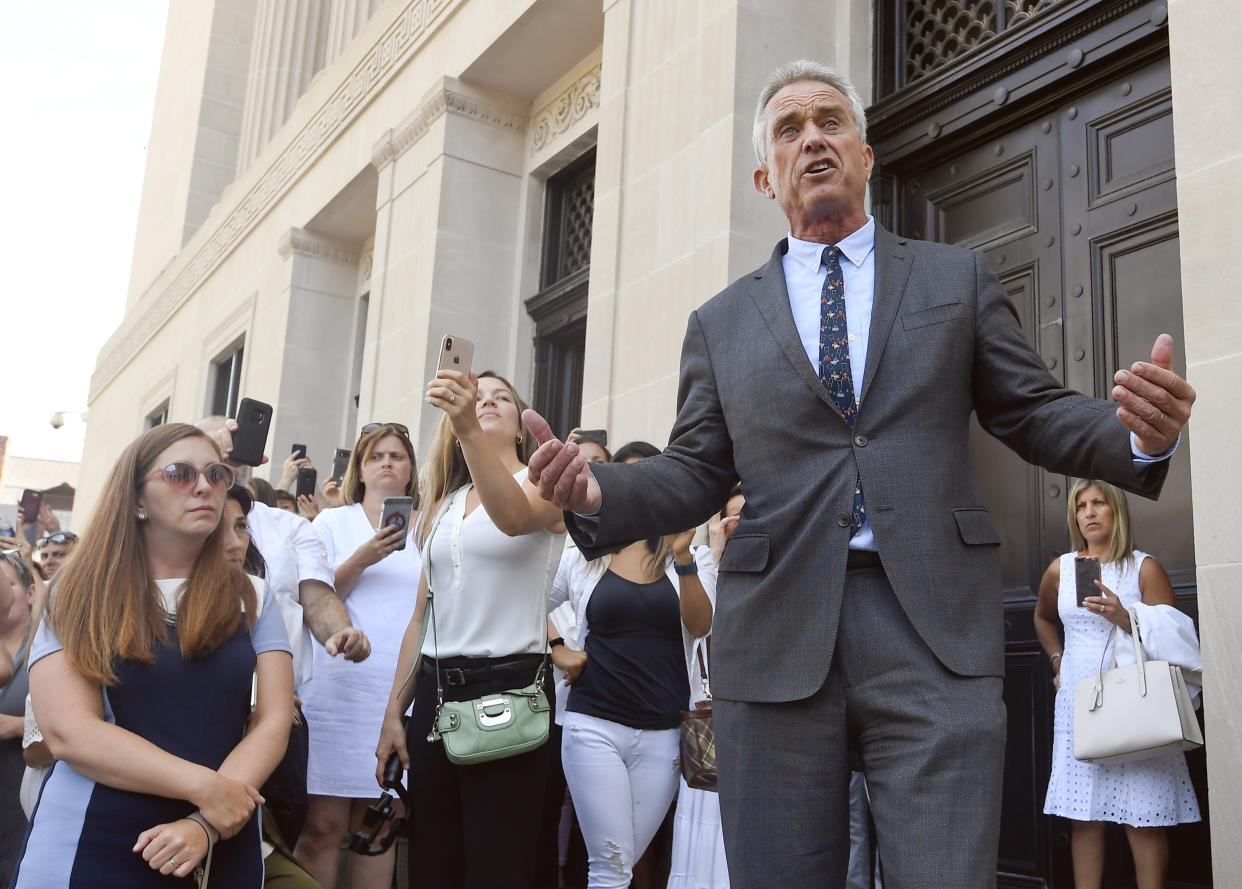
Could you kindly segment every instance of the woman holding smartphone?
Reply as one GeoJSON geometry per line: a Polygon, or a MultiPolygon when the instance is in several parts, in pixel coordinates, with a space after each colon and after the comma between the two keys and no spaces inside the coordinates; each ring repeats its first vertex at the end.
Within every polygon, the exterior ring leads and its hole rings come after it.
{"type": "MultiPolygon", "coordinates": [[[[432,449],[424,491],[428,503],[420,529],[434,597],[434,626],[419,649],[427,574],[421,580],[418,611],[407,627],[376,753],[379,770],[395,751],[409,770],[409,786],[420,803],[411,820],[410,883],[440,889],[523,889],[532,885],[545,793],[548,746],[515,756],[467,767],[450,763],[440,742],[427,741],[437,701],[437,665],[444,680],[444,700],[463,701],[533,683],[544,657],[548,594],[564,544],[562,516],[526,478],[526,459],[532,441],[521,419],[522,404],[509,382],[487,371],[477,378],[455,370],[441,370],[428,387],[427,402],[444,411],[432,449]],[[400,719],[412,699],[415,707],[406,733],[400,719]]],[[[550,664],[544,672],[545,691],[552,701],[550,664]]]]}
{"type": "MultiPolygon", "coordinates": [[[[1134,630],[1127,609],[1139,603],[1152,606],[1173,606],[1176,600],[1166,572],[1154,558],[1134,548],[1128,507],[1123,493],[1106,482],[1079,479],[1069,490],[1067,523],[1075,549],[1053,561],[1043,576],[1034,617],[1037,633],[1054,670],[1057,690],[1054,720],[1053,759],[1044,812],[1072,820],[1071,846],[1076,889],[1099,889],[1103,877],[1106,821],[1123,824],[1133,857],[1139,889],[1159,889],[1164,886],[1168,855],[1167,826],[1200,820],[1200,814],[1183,753],[1124,763],[1094,763],[1077,760],[1072,753],[1075,683],[1096,674],[1110,631],[1115,627],[1128,634],[1134,630]],[[1093,593],[1078,601],[1075,557],[1091,557],[1099,560],[1102,578],[1093,593]],[[1063,646],[1058,621],[1065,629],[1063,646]]],[[[1129,642],[1117,640],[1118,649],[1129,647],[1129,642]]]]}
{"type": "Polygon", "coordinates": [[[31,692],[41,731],[56,760],[44,783],[14,883],[18,889],[181,887],[199,865],[210,864],[210,885],[261,889],[263,872],[256,806],[264,801],[258,790],[284,753],[293,711],[292,659],[278,608],[265,588],[228,564],[220,522],[227,490],[235,477],[212,440],[194,426],[167,423],[150,430],[125,449],[109,476],[94,515],[73,556],[58,575],[47,616],[29,654],[31,692]]]}
{"type": "MultiPolygon", "coordinates": [[[[335,593],[343,599],[353,625],[364,631],[371,644],[371,656],[360,664],[330,657],[321,645],[315,644],[312,679],[302,687],[303,708],[309,730],[308,817],[295,851],[298,859],[325,889],[335,889],[341,839],[362,826],[362,814],[379,793],[367,739],[378,736],[402,634],[414,611],[421,558],[410,537],[418,501],[415,453],[405,425],[390,422],[366,424],[354,449],[342,483],[343,507],[322,511],[313,522],[324,542],[335,571],[335,593]],[[385,502],[394,498],[409,498],[401,510],[385,509],[385,502]],[[404,521],[385,525],[382,520],[398,511],[404,521]]],[[[346,885],[350,889],[390,885],[395,859],[395,847],[379,857],[349,856],[346,885]]]]}

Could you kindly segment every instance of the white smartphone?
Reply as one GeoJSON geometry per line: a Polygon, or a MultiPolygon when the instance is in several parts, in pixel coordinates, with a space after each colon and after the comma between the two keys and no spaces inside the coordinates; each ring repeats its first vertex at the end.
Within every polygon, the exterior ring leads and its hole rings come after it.
{"type": "Polygon", "coordinates": [[[459,371],[469,377],[471,370],[471,364],[474,352],[474,344],[467,339],[452,335],[445,335],[442,340],[438,363],[438,370],[449,369],[459,371]]]}
{"type": "Polygon", "coordinates": [[[396,549],[400,550],[405,548],[413,505],[412,497],[390,497],[383,500],[380,524],[380,528],[395,527],[400,528],[400,541],[396,549]]]}

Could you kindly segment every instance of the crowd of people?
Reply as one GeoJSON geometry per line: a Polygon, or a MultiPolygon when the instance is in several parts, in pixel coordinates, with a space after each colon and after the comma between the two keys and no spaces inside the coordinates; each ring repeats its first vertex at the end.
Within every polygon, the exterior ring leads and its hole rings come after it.
{"type": "MultiPolygon", "coordinates": [[[[408,885],[438,889],[786,886],[982,887],[994,884],[1004,723],[994,529],[970,482],[964,435],[969,414],[1033,460],[1156,494],[1194,394],[1168,367],[1167,343],[1118,379],[1118,411],[1056,386],[1023,340],[1001,291],[967,252],[897,241],[861,210],[871,158],[858,94],[830,68],[799,61],[773,74],[756,107],[757,188],[784,208],[792,231],[766,266],[697,311],[687,334],[678,418],[665,451],[635,441],[610,453],[605,430],[578,430],[562,443],[507,380],[491,372],[440,370],[423,395],[441,417],[421,462],[405,424],[383,420],[363,425],[343,474],[312,495],[288,493],[308,459],[292,452],[273,487],[232,456],[236,421],[215,417],[148,430],[118,456],[81,540],[39,513],[36,548],[17,537],[0,559],[0,882],[17,888],[198,886],[387,889],[397,866],[394,851],[342,857],[342,843],[377,824],[374,802],[394,760],[404,769],[412,810],[397,813],[409,829],[408,885]],[[527,700],[551,740],[511,755],[467,763],[447,749],[446,704],[527,700]],[[679,780],[678,719],[713,688],[720,794],[679,780]],[[880,247],[921,270],[931,283],[909,282],[919,311],[869,343],[856,318],[883,316],[881,289],[896,286],[880,247]],[[926,331],[939,324],[975,347],[939,351],[926,331]],[[642,866],[663,825],[672,824],[665,862],[642,866]],[[901,373],[878,376],[867,350],[886,349],[901,373]],[[585,874],[574,873],[568,848],[576,832],[585,847],[585,874]],[[976,289],[947,305],[942,282],[976,289]],[[756,347],[772,329],[781,348],[756,347]]],[[[1144,620],[1177,622],[1169,580],[1155,560],[1134,548],[1123,494],[1101,479],[1076,484],[1068,501],[1073,552],[1052,563],[1040,587],[1036,623],[1060,689],[1047,811],[1073,820],[1076,886],[1099,886],[1105,821],[1125,823],[1142,889],[1162,886],[1168,853],[1163,826],[1199,818],[1182,757],[1102,766],[1073,760],[1068,697],[1112,626],[1132,633],[1127,605],[1147,607],[1144,620]],[[1080,605],[1071,586],[1073,557],[1090,555],[1105,565],[1098,593],[1080,605]]]]}

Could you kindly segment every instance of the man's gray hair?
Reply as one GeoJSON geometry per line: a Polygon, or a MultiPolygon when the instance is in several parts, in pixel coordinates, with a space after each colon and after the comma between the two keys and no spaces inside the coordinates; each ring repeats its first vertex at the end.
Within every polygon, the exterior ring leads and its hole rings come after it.
{"type": "Polygon", "coordinates": [[[766,167],[766,134],[765,117],[766,107],[775,95],[786,86],[799,81],[817,81],[832,87],[846,99],[861,142],[866,145],[866,120],[865,107],[853,82],[830,66],[807,59],[800,59],[781,65],[770,74],[759,96],[754,117],[753,136],[753,145],[759,168],[766,167]]]}

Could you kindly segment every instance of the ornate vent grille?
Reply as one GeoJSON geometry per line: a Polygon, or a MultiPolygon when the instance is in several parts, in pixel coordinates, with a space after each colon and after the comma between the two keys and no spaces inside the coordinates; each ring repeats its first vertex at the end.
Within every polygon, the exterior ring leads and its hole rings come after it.
{"type": "Polygon", "coordinates": [[[565,197],[564,237],[561,260],[560,279],[590,264],[594,191],[594,178],[590,177],[575,184],[565,197]]]}
{"type": "Polygon", "coordinates": [[[1008,30],[1020,25],[1064,0],[903,0],[904,68],[905,84],[910,84],[1008,30]]]}

